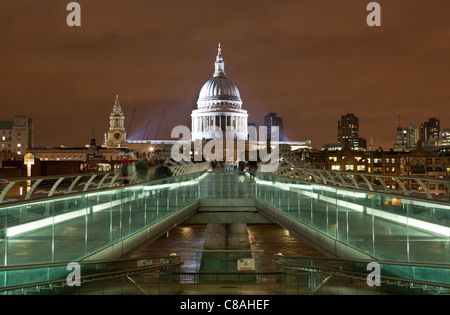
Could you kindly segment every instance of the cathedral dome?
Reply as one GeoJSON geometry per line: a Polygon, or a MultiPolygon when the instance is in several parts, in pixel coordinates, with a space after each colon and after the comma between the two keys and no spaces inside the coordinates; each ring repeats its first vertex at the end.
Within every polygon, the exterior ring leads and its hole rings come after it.
{"type": "Polygon", "coordinates": [[[198,102],[211,101],[218,101],[222,100],[227,101],[234,101],[241,102],[240,94],[238,89],[234,83],[230,80],[225,77],[213,77],[205,83],[200,91],[198,102]]]}
{"type": "Polygon", "coordinates": [[[224,62],[221,53],[221,48],[219,43],[218,54],[215,63],[215,71],[212,78],[207,81],[200,90],[198,101],[198,108],[213,107],[221,106],[225,104],[235,108],[241,108],[242,102],[239,91],[235,84],[227,78],[224,69],[224,62]]]}
{"type": "Polygon", "coordinates": [[[192,121],[191,140],[216,139],[231,139],[248,140],[248,115],[246,110],[242,109],[242,102],[239,91],[235,84],[225,76],[224,64],[221,51],[220,43],[215,63],[215,70],[212,78],[205,82],[200,91],[197,103],[198,108],[193,110],[191,115],[192,121]]]}

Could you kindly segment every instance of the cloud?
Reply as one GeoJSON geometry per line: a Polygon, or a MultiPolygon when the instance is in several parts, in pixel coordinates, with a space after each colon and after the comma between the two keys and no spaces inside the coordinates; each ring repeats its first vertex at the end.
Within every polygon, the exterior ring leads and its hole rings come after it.
{"type": "Polygon", "coordinates": [[[212,76],[217,43],[222,42],[227,75],[238,86],[251,122],[261,123],[265,113],[276,112],[284,119],[286,132],[291,139],[311,139],[315,148],[336,138],[336,124],[341,115],[351,112],[360,117],[362,136],[369,138],[371,132],[384,148],[392,144],[399,114],[405,123],[413,120],[418,125],[433,115],[441,118],[441,127],[450,127],[449,85],[450,21],[447,16],[448,0],[428,2],[416,0],[380,1],[382,8],[382,28],[369,28],[365,23],[367,2],[358,0],[278,1],[235,0],[225,1],[182,0],[162,1],[79,1],[82,9],[82,28],[70,28],[65,24],[66,4],[55,0],[5,2],[2,6],[0,36],[3,59],[7,61],[2,69],[0,91],[5,107],[3,113],[5,121],[19,112],[29,114],[36,122],[36,144],[73,144],[86,143],[93,127],[97,130],[106,129],[115,94],[119,95],[129,116],[135,106],[141,108],[134,124],[158,120],[157,116],[165,107],[168,115],[163,134],[168,135],[172,124],[185,123],[190,127],[190,112],[196,105],[196,98],[203,83],[212,76]],[[49,124],[46,117],[56,118],[61,107],[71,114],[69,130],[63,133],[59,130],[64,124],[49,124]]]}

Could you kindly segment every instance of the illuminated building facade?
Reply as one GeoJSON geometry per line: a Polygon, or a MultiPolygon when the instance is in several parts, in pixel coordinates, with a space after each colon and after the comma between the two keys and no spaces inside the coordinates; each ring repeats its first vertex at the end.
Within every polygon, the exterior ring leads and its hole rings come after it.
{"type": "Polygon", "coordinates": [[[337,133],[338,137],[338,143],[344,144],[347,140],[355,150],[366,151],[367,147],[367,141],[363,138],[359,137],[359,119],[353,113],[349,113],[349,114],[342,116],[338,123],[337,133]]]}
{"type": "Polygon", "coordinates": [[[446,128],[448,129],[443,129],[440,135],[440,142],[441,146],[450,146],[450,128],[446,128]]]}
{"type": "MultiPolygon", "coordinates": [[[[241,107],[243,103],[238,87],[226,76],[225,69],[225,65],[220,44],[219,43],[218,51],[215,62],[215,67],[213,77],[204,83],[200,90],[197,102],[197,109],[194,109],[191,114],[191,142],[202,141],[204,144],[207,140],[227,137],[225,138],[246,141],[249,137],[248,112],[241,107]]],[[[135,139],[131,140],[127,139],[127,132],[124,127],[124,122],[125,118],[117,95],[113,108],[109,118],[109,129],[105,134],[103,147],[112,148],[127,148],[133,152],[132,159],[148,159],[166,157],[167,155],[160,152],[170,152],[170,147],[179,140],[141,140],[135,139]]],[[[312,146],[310,141],[284,141],[283,143],[288,145],[293,149],[303,148],[312,146]]],[[[282,123],[277,124],[281,125],[280,136],[280,142],[281,144],[283,134],[282,123]]]]}
{"type": "Polygon", "coordinates": [[[212,78],[207,81],[202,87],[200,91],[197,103],[198,108],[192,111],[191,117],[192,121],[191,128],[192,140],[212,139],[225,137],[234,139],[247,140],[248,136],[248,116],[247,111],[242,109],[242,102],[238,88],[231,80],[226,77],[224,66],[224,61],[222,56],[220,44],[219,45],[218,52],[215,63],[215,70],[212,78]]]}
{"type": "Polygon", "coordinates": [[[14,116],[12,121],[0,121],[0,151],[6,152],[15,153],[19,155],[23,155],[27,149],[31,149],[33,146],[33,138],[34,136],[32,119],[25,116],[14,116]]]}
{"type": "Polygon", "coordinates": [[[440,120],[436,118],[429,118],[429,120],[425,122],[421,125],[420,132],[421,140],[423,145],[426,146],[437,146],[439,143],[440,124],[440,120]]]}
{"type": "Polygon", "coordinates": [[[410,122],[407,127],[403,130],[403,137],[406,151],[407,150],[412,150],[416,148],[419,140],[419,130],[414,122],[410,122]]]}
{"type": "Polygon", "coordinates": [[[341,120],[338,121],[337,135],[338,137],[338,143],[343,143],[347,140],[357,138],[359,137],[359,119],[351,113],[348,114],[343,116],[342,115],[341,120]]]}

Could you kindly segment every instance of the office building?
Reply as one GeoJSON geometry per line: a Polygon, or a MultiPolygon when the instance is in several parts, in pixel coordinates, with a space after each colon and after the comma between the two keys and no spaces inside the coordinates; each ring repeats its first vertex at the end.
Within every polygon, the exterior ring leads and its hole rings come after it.
{"type": "Polygon", "coordinates": [[[426,146],[435,146],[439,145],[440,122],[440,120],[436,118],[429,118],[429,120],[425,122],[421,125],[420,132],[421,140],[423,145],[426,146]]]}
{"type": "Polygon", "coordinates": [[[280,142],[284,140],[284,134],[283,121],[281,117],[277,116],[277,114],[275,113],[270,113],[265,116],[264,123],[267,129],[267,138],[270,139],[272,138],[272,134],[277,131],[276,130],[278,127],[279,138],[280,142]]]}

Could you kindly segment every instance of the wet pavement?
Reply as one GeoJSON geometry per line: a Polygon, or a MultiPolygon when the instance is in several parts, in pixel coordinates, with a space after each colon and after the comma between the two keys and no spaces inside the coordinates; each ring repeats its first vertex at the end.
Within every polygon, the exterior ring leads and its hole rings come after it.
{"type": "MultiPolygon", "coordinates": [[[[153,242],[148,244],[144,244],[126,256],[130,258],[139,258],[148,257],[167,256],[173,253],[179,254],[184,262],[180,272],[196,272],[197,260],[199,256],[196,250],[203,250],[203,244],[206,231],[206,225],[180,225],[169,231],[168,236],[164,236],[153,242]]],[[[249,239],[252,251],[263,251],[263,272],[276,272],[275,267],[272,261],[275,254],[281,253],[288,256],[298,256],[325,257],[325,255],[318,251],[303,240],[291,238],[288,231],[277,225],[273,224],[264,224],[260,225],[248,225],[249,239]]]]}

